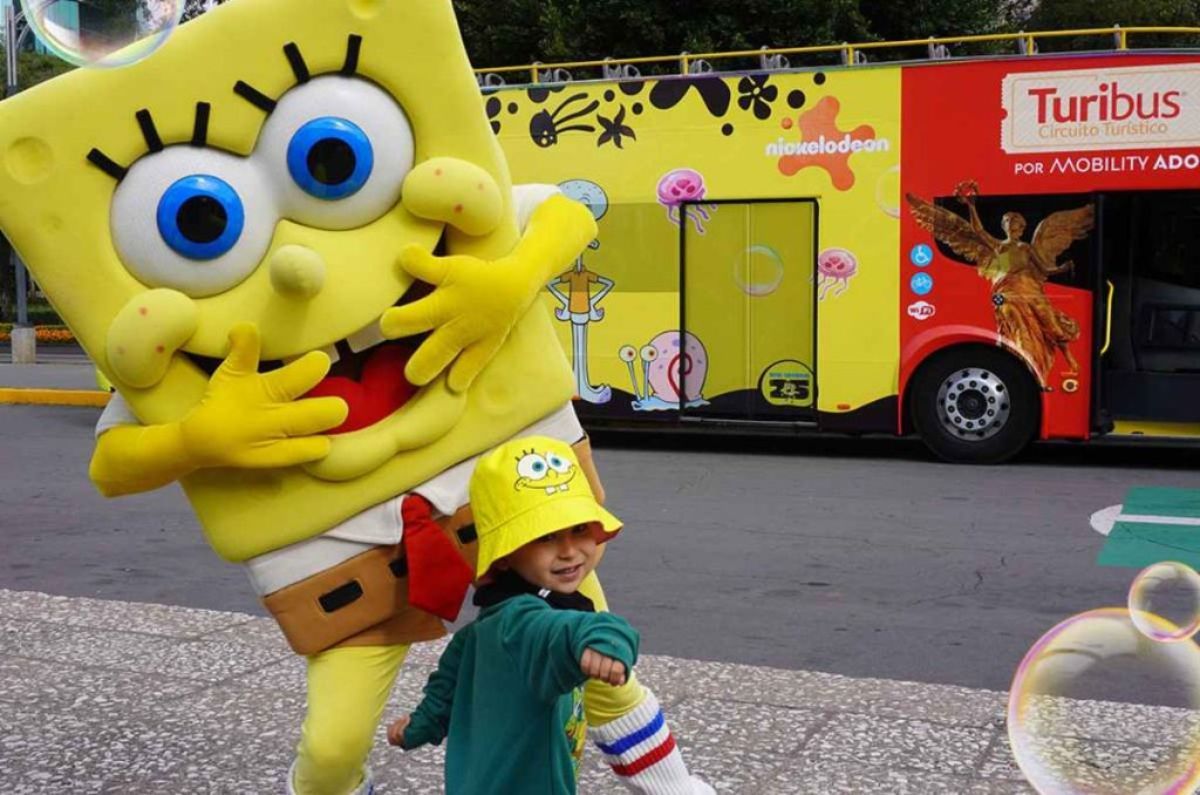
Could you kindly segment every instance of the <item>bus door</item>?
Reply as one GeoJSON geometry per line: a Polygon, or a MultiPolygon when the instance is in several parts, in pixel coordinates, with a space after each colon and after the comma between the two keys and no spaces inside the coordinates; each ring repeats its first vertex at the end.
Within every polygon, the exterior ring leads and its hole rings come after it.
{"type": "Polygon", "coordinates": [[[1099,364],[1097,394],[1102,426],[1110,420],[1119,423],[1200,423],[1200,190],[1104,194],[1099,198],[1102,285],[1098,285],[1097,330],[1099,364]]]}
{"type": "Polygon", "coordinates": [[[810,421],[816,416],[816,305],[814,283],[816,260],[818,207],[815,200],[705,202],[681,206],[681,350],[668,352],[667,358],[677,357],[677,362],[651,362],[651,372],[677,373],[683,419],[810,421]]]}

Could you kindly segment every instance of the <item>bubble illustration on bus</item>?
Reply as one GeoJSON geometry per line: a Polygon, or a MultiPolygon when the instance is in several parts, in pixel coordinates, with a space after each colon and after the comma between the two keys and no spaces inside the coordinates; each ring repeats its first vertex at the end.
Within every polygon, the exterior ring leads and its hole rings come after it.
{"type": "Polygon", "coordinates": [[[818,258],[818,274],[819,300],[825,300],[832,290],[832,297],[837,297],[846,291],[849,286],[850,279],[857,275],[858,266],[857,259],[853,253],[843,248],[829,248],[821,252],[818,258]]]}
{"type": "Polygon", "coordinates": [[[679,410],[681,406],[693,408],[709,405],[702,393],[708,370],[708,354],[702,342],[693,334],[686,333],[681,347],[681,334],[677,331],[666,331],[656,336],[646,345],[638,349],[631,345],[621,346],[618,356],[626,363],[636,399],[631,406],[638,411],[660,411],[679,410]],[[644,387],[640,387],[635,367],[638,360],[642,363],[641,383],[644,387]]]}
{"type": "Polygon", "coordinates": [[[668,219],[675,223],[682,223],[682,215],[686,215],[694,223],[697,233],[703,235],[706,231],[702,222],[711,220],[711,214],[716,211],[718,205],[711,203],[702,203],[706,196],[707,188],[703,177],[698,171],[688,168],[680,168],[669,172],[660,179],[657,188],[658,202],[668,209],[668,219]],[[685,203],[693,206],[684,208],[685,203]]]}

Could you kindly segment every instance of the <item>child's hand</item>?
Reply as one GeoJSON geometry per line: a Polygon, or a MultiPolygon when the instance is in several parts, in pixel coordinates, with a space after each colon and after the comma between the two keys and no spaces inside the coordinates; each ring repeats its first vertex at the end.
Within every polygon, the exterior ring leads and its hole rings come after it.
{"type": "Polygon", "coordinates": [[[398,719],[389,726],[387,733],[387,738],[390,745],[399,747],[403,747],[404,743],[404,732],[410,724],[411,718],[408,714],[398,719]]]}
{"type": "Polygon", "coordinates": [[[590,678],[597,679],[614,686],[624,685],[626,681],[626,670],[623,663],[589,648],[584,651],[580,662],[583,673],[590,678]]]}

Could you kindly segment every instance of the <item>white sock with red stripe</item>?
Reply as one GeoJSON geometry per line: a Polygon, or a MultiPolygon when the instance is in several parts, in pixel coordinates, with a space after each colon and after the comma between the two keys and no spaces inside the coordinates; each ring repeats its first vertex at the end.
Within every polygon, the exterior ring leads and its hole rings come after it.
{"type": "Polygon", "coordinates": [[[604,725],[589,727],[589,734],[620,781],[632,792],[647,795],[707,795],[714,792],[707,784],[691,776],[666,722],[658,702],[651,691],[645,689],[645,699],[626,715],[604,725]]]}

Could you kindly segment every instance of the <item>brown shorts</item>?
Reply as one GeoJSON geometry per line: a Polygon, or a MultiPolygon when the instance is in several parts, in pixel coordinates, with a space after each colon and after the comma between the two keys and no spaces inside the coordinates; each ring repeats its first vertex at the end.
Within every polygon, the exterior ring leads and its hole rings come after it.
{"type": "MultiPolygon", "coordinates": [[[[402,544],[373,548],[335,566],[272,593],[263,598],[263,603],[275,618],[293,650],[300,655],[310,655],[339,646],[380,646],[434,640],[447,634],[439,617],[409,606],[407,569],[402,544]]],[[[439,517],[436,521],[473,570],[476,562],[477,545],[470,507],[465,505],[451,516],[439,517]]],[[[593,463],[589,441],[586,437],[573,446],[598,501],[603,502],[604,494],[593,463]]]]}

